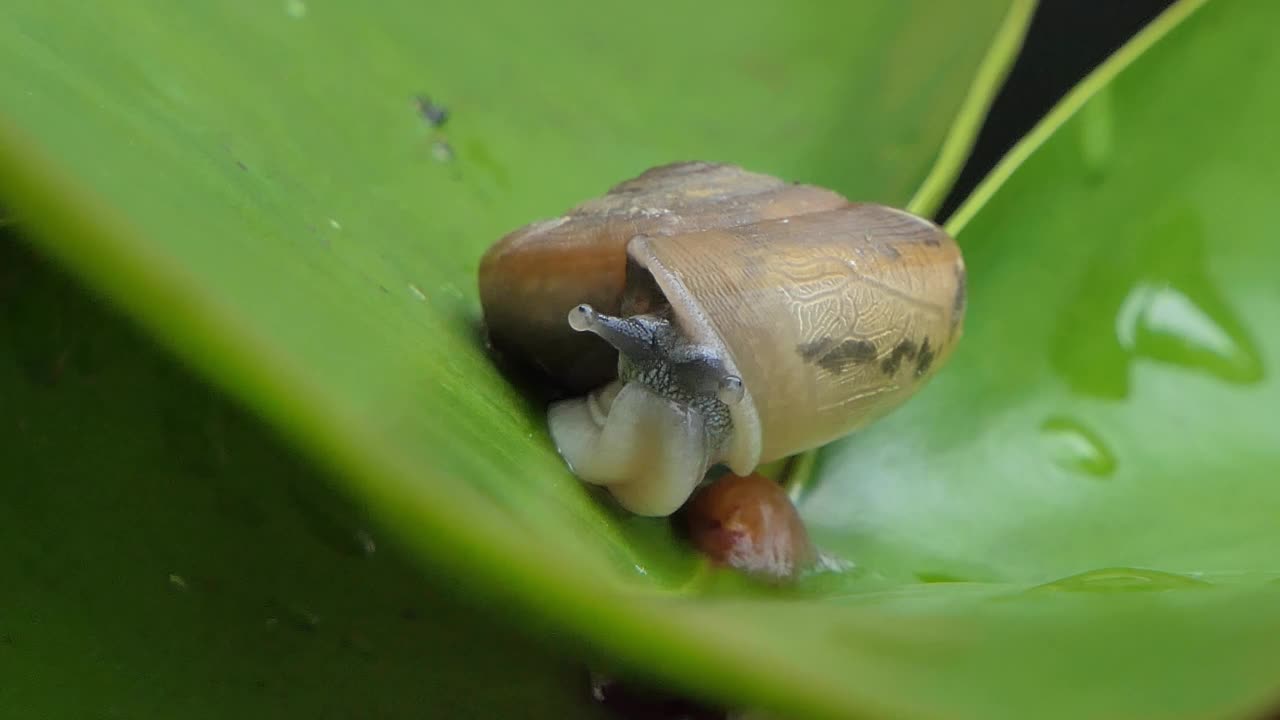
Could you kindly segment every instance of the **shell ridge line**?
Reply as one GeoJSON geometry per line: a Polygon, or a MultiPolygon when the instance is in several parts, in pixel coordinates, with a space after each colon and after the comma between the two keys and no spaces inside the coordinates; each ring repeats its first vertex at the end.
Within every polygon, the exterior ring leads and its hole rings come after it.
{"type": "Polygon", "coordinates": [[[887,304],[872,300],[860,305],[861,314],[867,326],[874,328],[882,328],[875,333],[876,337],[882,337],[892,331],[892,323],[888,321],[891,314],[887,304]]]}
{"type": "MultiPolygon", "coordinates": [[[[842,277],[840,287],[815,293],[800,294],[795,288],[782,285],[782,292],[791,304],[793,316],[797,318],[801,330],[800,335],[809,344],[824,338],[833,342],[833,346],[840,344],[835,340],[864,339],[874,343],[893,332],[884,319],[891,314],[887,304],[878,300],[872,292],[866,297],[850,297],[847,291],[851,282],[849,278],[842,277]]],[[[884,351],[877,347],[878,354],[884,351]]]]}
{"type": "Polygon", "coordinates": [[[945,310],[936,304],[918,298],[906,291],[895,288],[881,281],[874,279],[859,271],[851,261],[845,261],[844,264],[855,282],[860,282],[878,289],[887,294],[916,306],[929,313],[939,316],[945,315],[945,310]]]}
{"type": "Polygon", "coordinates": [[[851,404],[857,403],[881,395],[898,391],[901,387],[899,383],[893,382],[870,387],[841,399],[823,404],[818,407],[819,412],[826,412],[839,409],[851,404]]]}
{"type": "Polygon", "coordinates": [[[846,308],[842,307],[842,298],[837,297],[833,303],[829,297],[797,299],[784,290],[784,294],[790,303],[790,314],[797,320],[798,336],[811,343],[823,340],[833,341],[832,347],[835,347],[834,339],[838,337],[842,339],[849,337],[848,328],[858,322],[860,314],[855,305],[846,308]],[[834,304],[836,308],[826,307],[834,304]]]}

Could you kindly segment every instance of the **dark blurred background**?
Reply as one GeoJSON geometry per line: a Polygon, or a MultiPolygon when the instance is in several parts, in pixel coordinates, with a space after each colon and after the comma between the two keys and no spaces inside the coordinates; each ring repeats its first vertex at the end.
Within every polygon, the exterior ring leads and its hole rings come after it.
{"type": "Polygon", "coordinates": [[[1009,149],[1046,114],[1061,97],[1159,13],[1173,4],[1173,0],[1041,0],[1028,32],[1022,53],[993,104],[970,158],[951,193],[940,209],[938,219],[945,220],[1009,149]]]}

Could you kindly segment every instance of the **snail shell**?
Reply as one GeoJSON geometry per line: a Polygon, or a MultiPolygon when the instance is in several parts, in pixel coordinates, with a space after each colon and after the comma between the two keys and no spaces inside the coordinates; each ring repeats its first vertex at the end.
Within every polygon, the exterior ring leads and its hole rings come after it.
{"type": "Polygon", "coordinates": [[[788,183],[730,165],[683,163],[653,169],[554,220],[536,223],[511,233],[492,247],[480,264],[480,295],[491,340],[498,349],[525,356],[578,397],[552,404],[549,413],[550,432],[567,464],[584,481],[605,485],[626,508],[643,515],[667,515],[681,507],[711,465],[724,464],[736,475],[747,476],[760,464],[816,447],[856,430],[903,403],[944,364],[962,333],[965,293],[965,267],[956,243],[934,224],[903,211],[871,203],[852,203],[830,190],[788,183]]]}
{"type": "Polygon", "coordinates": [[[574,332],[565,321],[569,309],[584,303],[603,313],[618,315],[625,285],[627,242],[640,235],[656,236],[738,225],[839,207],[846,201],[838,194],[812,186],[790,185],[770,176],[746,172],[735,166],[695,162],[657,167],[612,188],[603,196],[583,203],[557,219],[532,223],[503,237],[481,258],[479,292],[490,339],[496,348],[539,369],[562,389],[579,394],[597,388],[617,376],[617,351],[597,336],[574,332]]]}

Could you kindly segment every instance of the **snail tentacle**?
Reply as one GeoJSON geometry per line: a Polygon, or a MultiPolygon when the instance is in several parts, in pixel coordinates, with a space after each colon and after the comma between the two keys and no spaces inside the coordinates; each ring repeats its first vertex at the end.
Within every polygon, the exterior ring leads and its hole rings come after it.
{"type": "Polygon", "coordinates": [[[552,406],[549,419],[554,440],[576,475],[591,483],[610,486],[611,491],[628,509],[641,514],[668,514],[678,508],[701,480],[730,437],[733,425],[727,404],[741,401],[744,391],[741,379],[726,372],[724,364],[713,349],[693,343],[667,318],[659,314],[641,314],[621,318],[598,312],[588,304],[579,304],[568,313],[568,323],[575,331],[595,333],[619,350],[619,379],[597,392],[552,406]]]}
{"type": "Polygon", "coordinates": [[[643,316],[621,318],[598,312],[588,304],[576,305],[569,313],[568,320],[570,327],[576,331],[593,333],[610,344],[624,356],[632,356],[641,357],[652,353],[653,339],[653,329],[643,316]]]}

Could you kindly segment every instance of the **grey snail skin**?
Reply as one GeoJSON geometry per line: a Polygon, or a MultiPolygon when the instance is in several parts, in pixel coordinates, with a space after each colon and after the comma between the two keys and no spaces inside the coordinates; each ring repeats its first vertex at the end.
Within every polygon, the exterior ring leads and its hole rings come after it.
{"type": "Polygon", "coordinates": [[[850,200],[830,190],[782,180],[725,163],[686,162],[652,168],[555,218],[532,223],[503,236],[482,256],[478,279],[485,326],[494,349],[521,358],[571,395],[548,408],[549,433],[570,470],[584,482],[605,486],[623,507],[642,516],[668,516],[685,504],[711,467],[722,465],[738,476],[748,476],[760,465],[829,443],[867,425],[907,401],[943,366],[962,336],[966,301],[965,265],[958,245],[938,225],[900,209],[850,200]]]}

